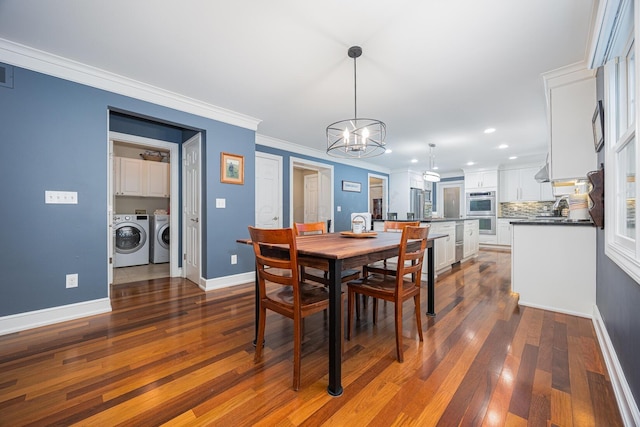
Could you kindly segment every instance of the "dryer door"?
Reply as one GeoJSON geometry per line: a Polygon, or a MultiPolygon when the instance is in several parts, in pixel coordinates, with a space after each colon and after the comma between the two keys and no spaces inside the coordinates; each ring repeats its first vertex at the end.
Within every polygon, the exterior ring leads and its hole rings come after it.
{"type": "Polygon", "coordinates": [[[158,234],[158,241],[161,246],[166,249],[169,249],[170,243],[170,228],[169,224],[166,224],[159,229],[158,234]]]}
{"type": "Polygon", "coordinates": [[[117,253],[126,254],[130,254],[135,252],[145,245],[147,237],[145,230],[140,226],[134,223],[129,223],[125,222],[117,225],[115,229],[115,249],[117,253]]]}

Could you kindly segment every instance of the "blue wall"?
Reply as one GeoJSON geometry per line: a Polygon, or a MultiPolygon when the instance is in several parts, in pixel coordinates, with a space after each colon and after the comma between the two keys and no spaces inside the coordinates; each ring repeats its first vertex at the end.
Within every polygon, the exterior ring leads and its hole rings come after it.
{"type": "Polygon", "coordinates": [[[0,172],[3,230],[0,248],[0,267],[4,277],[0,285],[0,316],[8,315],[103,298],[107,298],[107,149],[109,109],[132,112],[179,128],[202,131],[203,137],[203,177],[202,200],[203,278],[213,278],[250,271],[253,264],[249,261],[235,265],[217,260],[229,260],[228,253],[236,251],[235,238],[246,235],[246,225],[254,221],[254,162],[255,132],[209,119],[78,84],[16,67],[14,71],[14,89],[0,87],[0,172]],[[220,155],[222,151],[245,155],[245,186],[220,184],[219,173],[220,155]],[[44,205],[45,190],[77,191],[79,203],[75,205],[44,205]],[[79,273],[79,287],[71,289],[65,289],[65,274],[79,273]],[[228,209],[215,209],[215,197],[226,197],[228,209]]]}

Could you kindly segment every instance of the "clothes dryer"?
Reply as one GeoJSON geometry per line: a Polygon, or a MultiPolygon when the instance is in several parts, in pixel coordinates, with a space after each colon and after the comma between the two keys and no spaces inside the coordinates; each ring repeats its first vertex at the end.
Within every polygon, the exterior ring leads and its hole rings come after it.
{"type": "Polygon", "coordinates": [[[155,264],[162,263],[166,263],[170,261],[170,215],[159,214],[151,216],[150,228],[152,235],[150,246],[149,258],[150,262],[155,264]]]}
{"type": "Polygon", "coordinates": [[[114,267],[122,267],[149,264],[149,215],[121,214],[116,214],[113,221],[114,225],[114,267]]]}

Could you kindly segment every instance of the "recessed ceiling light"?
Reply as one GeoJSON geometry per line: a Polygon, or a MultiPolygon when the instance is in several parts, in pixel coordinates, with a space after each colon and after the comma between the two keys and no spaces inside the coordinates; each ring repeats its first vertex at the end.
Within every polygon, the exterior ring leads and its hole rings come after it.
{"type": "Polygon", "coordinates": [[[466,165],[468,166],[471,166],[475,164],[474,162],[470,161],[469,163],[468,161],[466,165]]]}
{"type": "Polygon", "coordinates": [[[436,165],[435,167],[434,165],[433,170],[438,170],[439,169],[436,165]]]}
{"type": "Polygon", "coordinates": [[[487,134],[493,133],[497,130],[494,128],[488,128],[484,130],[484,133],[487,134]]]}
{"type": "Polygon", "coordinates": [[[513,156],[509,157],[509,160],[513,160],[517,159],[517,156],[513,156]]]}
{"type": "Polygon", "coordinates": [[[502,144],[497,147],[500,149],[505,149],[509,147],[507,144],[502,144]]]}
{"type": "Polygon", "coordinates": [[[390,149],[386,149],[385,152],[387,154],[392,153],[392,150],[390,149]]]}
{"type": "Polygon", "coordinates": [[[418,161],[418,160],[414,158],[414,159],[411,160],[411,163],[417,163],[418,161]]]}

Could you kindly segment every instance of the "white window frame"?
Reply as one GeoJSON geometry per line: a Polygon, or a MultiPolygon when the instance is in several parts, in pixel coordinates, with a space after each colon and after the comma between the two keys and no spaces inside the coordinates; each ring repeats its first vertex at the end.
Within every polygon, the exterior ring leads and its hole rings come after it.
{"type": "MultiPolygon", "coordinates": [[[[618,19],[612,27],[609,43],[610,48],[604,63],[605,143],[605,254],[624,270],[628,274],[640,283],[640,233],[636,225],[630,237],[618,232],[622,228],[626,228],[628,210],[621,211],[626,205],[622,202],[628,197],[625,186],[626,179],[621,179],[620,174],[626,174],[626,164],[621,164],[620,155],[630,144],[634,144],[635,175],[637,176],[640,163],[638,144],[638,107],[634,105],[634,115],[629,115],[629,101],[627,85],[630,77],[633,84],[634,101],[638,99],[638,86],[637,45],[634,41],[638,38],[638,11],[633,10],[633,1],[623,1],[620,4],[618,19]],[[634,59],[633,75],[627,75],[628,59],[632,55],[634,59]]],[[[635,201],[639,200],[640,188],[635,184],[634,195],[635,201]]],[[[638,224],[637,209],[632,213],[634,224],[638,224]]]]}

